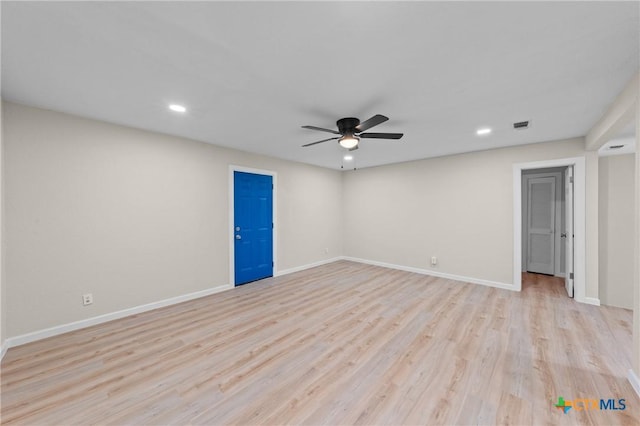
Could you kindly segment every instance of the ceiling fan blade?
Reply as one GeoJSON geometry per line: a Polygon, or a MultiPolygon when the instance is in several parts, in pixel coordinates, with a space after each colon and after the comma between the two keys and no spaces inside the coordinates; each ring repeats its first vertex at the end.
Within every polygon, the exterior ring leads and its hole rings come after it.
{"type": "Polygon", "coordinates": [[[302,145],[302,147],[306,147],[321,143],[332,140],[339,139],[339,137],[332,137],[334,138],[330,138],[314,142],[308,144],[302,145]]]}
{"type": "Polygon", "coordinates": [[[314,130],[322,131],[340,135],[341,133],[337,132],[339,131],[324,128],[313,126],[305,125],[307,126],[301,126],[302,128],[314,130]]]}
{"type": "Polygon", "coordinates": [[[386,139],[398,139],[402,138],[403,134],[404,133],[363,133],[358,135],[359,137],[364,138],[386,139]]]}
{"type": "Polygon", "coordinates": [[[385,116],[378,114],[374,115],[374,116],[355,127],[356,131],[361,132],[380,124],[388,120],[389,120],[389,118],[385,116]]]}

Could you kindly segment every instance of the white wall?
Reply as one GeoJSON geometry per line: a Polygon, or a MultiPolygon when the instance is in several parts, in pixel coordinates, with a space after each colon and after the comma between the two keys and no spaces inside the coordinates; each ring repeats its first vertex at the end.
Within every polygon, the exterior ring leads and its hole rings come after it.
{"type": "Polygon", "coordinates": [[[4,103],[6,288],[2,299],[11,301],[4,311],[9,320],[4,338],[15,336],[229,283],[228,268],[228,164],[272,170],[278,172],[278,270],[284,270],[343,255],[512,285],[513,257],[513,163],[586,156],[587,193],[587,297],[598,298],[598,160],[594,153],[585,152],[582,138],[436,158],[342,173],[223,148],[199,142],[124,127],[40,109],[4,103]],[[94,293],[94,305],[82,307],[80,295],[89,292],[94,293]],[[433,254],[440,259],[433,269],[428,260],[433,254]]]}
{"type": "Polygon", "coordinates": [[[635,158],[633,154],[604,157],[599,158],[599,231],[600,235],[599,256],[600,295],[601,303],[613,306],[633,309],[634,240],[633,241],[634,217],[635,158]]]}
{"type": "MultiPolygon", "coordinates": [[[[4,240],[3,236],[4,218],[4,176],[4,165],[3,167],[4,157],[3,153],[4,149],[4,134],[2,101],[0,98],[0,347],[0,351],[6,350],[5,341],[7,337],[6,328],[6,312],[5,305],[6,301],[5,292],[5,283],[4,252],[4,240]]],[[[0,356],[4,355],[0,352],[0,356]]]]}
{"type": "Polygon", "coordinates": [[[8,103],[4,103],[5,154],[6,290],[8,324],[6,338],[206,289],[229,284],[228,179],[230,164],[277,171],[278,251],[279,271],[342,255],[342,214],[341,204],[342,178],[340,172],[221,148],[208,144],[119,126],[69,115],[8,103]],[[91,292],[95,304],[82,307],[81,294],[91,292]]]}
{"type": "MultiPolygon", "coordinates": [[[[633,303],[633,343],[632,364],[633,368],[630,372],[629,378],[632,383],[637,394],[640,396],[640,95],[636,92],[636,100],[634,105],[635,113],[635,140],[636,144],[635,163],[634,192],[635,196],[634,219],[634,271],[633,286],[634,290],[633,303]]],[[[636,81],[640,83],[640,71],[636,76],[636,81]]]]}
{"type": "MultiPolygon", "coordinates": [[[[596,238],[591,234],[587,234],[587,261],[595,258],[597,263],[598,248],[597,241],[597,158],[584,151],[584,139],[574,139],[436,158],[346,172],[343,189],[345,228],[344,250],[346,256],[476,278],[511,285],[513,280],[513,164],[518,163],[582,156],[586,157],[587,184],[596,180],[596,191],[587,190],[587,228],[595,228],[596,238]],[[438,256],[439,264],[433,268],[428,263],[432,255],[438,256]]],[[[598,298],[597,266],[587,271],[586,296],[598,298]]]]}

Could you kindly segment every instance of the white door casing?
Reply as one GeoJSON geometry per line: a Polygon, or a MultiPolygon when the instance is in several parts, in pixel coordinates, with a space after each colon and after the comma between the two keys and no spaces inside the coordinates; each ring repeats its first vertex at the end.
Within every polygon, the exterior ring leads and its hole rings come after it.
{"type": "Polygon", "coordinates": [[[574,249],[573,263],[574,279],[574,297],[577,302],[599,305],[599,299],[586,296],[586,173],[586,161],[584,156],[544,160],[513,164],[512,174],[513,192],[513,290],[522,291],[522,262],[527,262],[522,256],[522,214],[522,175],[523,171],[536,169],[573,166],[574,183],[573,188],[573,209],[574,249]]]}
{"type": "Polygon", "coordinates": [[[569,166],[565,171],[565,229],[563,233],[565,245],[565,287],[569,297],[574,297],[574,281],[573,277],[574,273],[574,233],[573,214],[574,206],[573,183],[573,167],[569,166]]]}

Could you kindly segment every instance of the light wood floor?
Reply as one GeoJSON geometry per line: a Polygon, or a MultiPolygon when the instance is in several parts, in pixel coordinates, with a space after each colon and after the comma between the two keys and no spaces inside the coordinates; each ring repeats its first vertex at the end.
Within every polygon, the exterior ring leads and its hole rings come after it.
{"type": "Polygon", "coordinates": [[[6,424],[487,424],[640,424],[640,402],[625,377],[630,366],[632,312],[627,310],[579,304],[567,298],[559,279],[525,274],[523,292],[519,293],[343,261],[286,276],[260,281],[233,290],[10,349],[2,362],[2,422],[6,424]],[[626,411],[571,411],[565,414],[552,406],[559,398],[626,398],[626,411]]]}

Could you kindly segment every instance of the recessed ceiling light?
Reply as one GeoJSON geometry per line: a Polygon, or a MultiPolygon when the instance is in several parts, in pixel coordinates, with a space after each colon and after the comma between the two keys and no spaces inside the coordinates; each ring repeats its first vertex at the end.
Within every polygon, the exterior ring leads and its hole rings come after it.
{"type": "Polygon", "coordinates": [[[170,104],[169,107],[172,111],[179,112],[186,112],[186,107],[176,104],[170,104]]]}
{"type": "Polygon", "coordinates": [[[477,135],[486,135],[491,133],[492,131],[492,129],[490,128],[480,128],[482,129],[478,129],[476,132],[477,135]]]}
{"type": "Polygon", "coordinates": [[[343,157],[345,161],[349,161],[353,160],[353,156],[351,155],[346,155],[343,157]]]}

